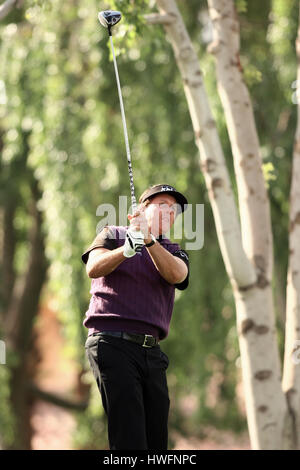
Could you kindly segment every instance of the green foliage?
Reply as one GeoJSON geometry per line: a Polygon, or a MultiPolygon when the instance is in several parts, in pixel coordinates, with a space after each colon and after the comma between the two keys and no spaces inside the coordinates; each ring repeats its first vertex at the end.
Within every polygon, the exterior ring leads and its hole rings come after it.
{"type": "Polygon", "coordinates": [[[122,19],[126,25],[126,29],[132,32],[136,33],[131,36],[140,35],[144,32],[144,27],[146,23],[144,16],[149,10],[149,2],[145,0],[136,0],[132,1],[122,0],[116,0],[111,2],[111,9],[121,11],[122,15],[122,19]],[[131,25],[133,29],[129,29],[131,25]]]}
{"type": "Polygon", "coordinates": [[[237,13],[241,14],[242,13],[246,13],[247,11],[247,0],[235,0],[235,5],[237,13]]]}
{"type": "Polygon", "coordinates": [[[15,429],[13,413],[11,408],[9,399],[10,391],[9,387],[10,375],[11,356],[9,352],[6,352],[6,364],[0,364],[0,381],[1,385],[0,392],[0,449],[4,449],[10,447],[13,443],[15,437],[16,429],[15,429]]]}

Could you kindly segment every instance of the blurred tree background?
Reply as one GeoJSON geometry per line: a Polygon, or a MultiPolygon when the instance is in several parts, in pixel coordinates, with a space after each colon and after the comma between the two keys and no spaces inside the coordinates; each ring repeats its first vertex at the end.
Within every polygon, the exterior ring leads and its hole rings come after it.
{"type": "MultiPolygon", "coordinates": [[[[27,0],[0,22],[0,143],[1,297],[0,336],[7,344],[7,364],[0,366],[0,445],[4,448],[29,448],[32,435],[30,420],[33,404],[39,393],[34,385],[39,353],[37,349],[35,329],[38,324],[41,305],[46,302],[55,312],[62,329],[65,346],[64,353],[76,363],[78,376],[84,391],[80,397],[87,405],[69,407],[77,422],[72,445],[77,448],[103,448],[107,445],[105,423],[100,397],[85,357],[84,344],[87,332],[82,323],[89,301],[90,282],[80,256],[94,238],[99,219],[95,212],[100,204],[111,203],[118,209],[120,195],[130,195],[121,117],[114,72],[107,32],[98,23],[97,12],[113,7],[123,12],[123,20],[113,32],[128,127],[137,197],[150,184],[166,182],[175,186],[186,195],[189,203],[204,203],[204,248],[190,252],[190,285],[187,291],[177,292],[169,337],[161,345],[170,358],[168,379],[171,401],[170,428],[183,434],[203,437],[206,425],[238,432],[246,429],[234,303],[218,245],[213,218],[199,164],[199,158],[181,80],[171,48],[160,25],[148,26],[142,15],[155,11],[155,1],[125,0],[110,2],[89,0],[43,1],[27,0]],[[184,404],[188,398],[191,410],[186,412],[184,404]]],[[[241,24],[241,62],[252,99],[264,162],[264,170],[271,202],[274,239],[274,286],[279,341],[283,352],[285,293],[288,247],[288,200],[293,143],[296,124],[295,90],[296,68],[295,41],[297,29],[298,2],[282,0],[249,1],[237,0],[236,4],[241,24]]],[[[232,156],[222,109],[217,93],[214,60],[206,50],[212,35],[205,0],[178,1],[178,5],[197,52],[234,186],[232,156]]]]}

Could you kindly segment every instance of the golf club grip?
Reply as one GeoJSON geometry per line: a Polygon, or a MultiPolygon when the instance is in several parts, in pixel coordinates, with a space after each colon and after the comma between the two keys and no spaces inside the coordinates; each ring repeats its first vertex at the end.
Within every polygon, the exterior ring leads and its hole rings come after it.
{"type": "Polygon", "coordinates": [[[121,89],[118,71],[117,63],[114,51],[112,36],[109,36],[110,40],[113,57],[114,66],[117,84],[120,104],[123,126],[125,142],[127,158],[130,183],[131,198],[132,208],[133,214],[137,208],[133,178],[133,175],[131,159],[129,143],[127,129],[125,114],[123,102],[121,89]]]}

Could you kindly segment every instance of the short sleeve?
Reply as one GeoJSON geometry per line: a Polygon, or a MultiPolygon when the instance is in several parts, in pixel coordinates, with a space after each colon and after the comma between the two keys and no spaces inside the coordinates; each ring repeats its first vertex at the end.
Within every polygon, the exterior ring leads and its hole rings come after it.
{"type": "Polygon", "coordinates": [[[84,263],[87,264],[89,254],[93,249],[98,248],[105,248],[111,250],[117,248],[117,243],[113,233],[108,226],[105,226],[101,231],[95,238],[92,243],[88,248],[82,255],[81,258],[84,263]]]}
{"type": "Polygon", "coordinates": [[[186,289],[188,287],[189,283],[189,258],[188,253],[184,250],[181,249],[174,252],[173,255],[174,256],[178,257],[184,261],[188,269],[188,273],[186,277],[181,283],[175,284],[174,285],[177,289],[182,290],[186,289]]]}

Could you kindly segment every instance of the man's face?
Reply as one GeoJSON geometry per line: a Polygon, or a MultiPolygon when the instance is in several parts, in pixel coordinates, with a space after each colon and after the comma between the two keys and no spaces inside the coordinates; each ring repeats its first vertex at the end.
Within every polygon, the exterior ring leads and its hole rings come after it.
{"type": "Polygon", "coordinates": [[[176,215],[177,207],[177,202],[175,198],[169,194],[163,193],[155,196],[151,199],[151,203],[145,208],[145,214],[148,224],[151,229],[152,234],[156,237],[165,233],[171,228],[174,223],[176,215]]]}

